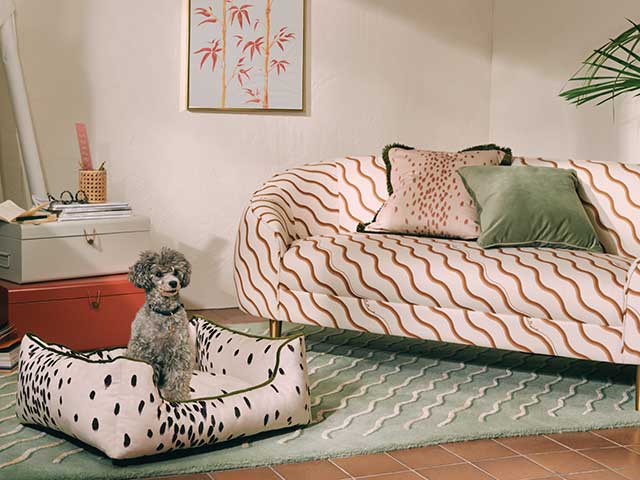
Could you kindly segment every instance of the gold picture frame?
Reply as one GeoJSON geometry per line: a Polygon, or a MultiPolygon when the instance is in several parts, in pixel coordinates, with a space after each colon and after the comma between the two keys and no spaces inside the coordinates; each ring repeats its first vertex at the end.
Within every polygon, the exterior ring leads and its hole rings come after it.
{"type": "Polygon", "coordinates": [[[245,3],[234,0],[187,0],[187,12],[186,109],[195,112],[240,112],[253,113],[304,112],[306,104],[306,35],[307,9],[306,0],[251,0],[245,3]],[[194,41],[195,28],[217,26],[211,29],[210,41],[204,47],[203,36],[199,34],[197,45],[194,41]],[[272,90],[274,80],[278,81],[292,71],[296,74],[277,90],[272,90]],[[201,72],[204,66],[210,66],[212,72],[195,82],[194,72],[201,72]],[[292,45],[297,45],[293,52],[292,58],[271,56],[272,51],[285,56],[292,45]],[[293,27],[281,21],[288,16],[299,16],[293,27]],[[252,8],[264,6],[264,17],[253,15],[252,8]],[[238,95],[244,95],[246,107],[238,105],[238,95]],[[262,75],[255,75],[258,58],[262,75]],[[274,16],[274,6],[281,8],[274,16]],[[227,67],[234,64],[230,75],[227,67]],[[228,95],[231,87],[235,96],[228,95]],[[214,36],[219,29],[220,37],[214,36]],[[259,78],[261,87],[256,86],[259,78]],[[197,68],[193,61],[199,61],[197,68]],[[209,81],[211,92],[207,90],[209,81]],[[296,103],[295,107],[286,105],[296,103]],[[229,65],[229,59],[235,59],[229,65]],[[235,44],[228,43],[233,39],[235,44]],[[220,72],[215,71],[220,66],[220,72]]]}

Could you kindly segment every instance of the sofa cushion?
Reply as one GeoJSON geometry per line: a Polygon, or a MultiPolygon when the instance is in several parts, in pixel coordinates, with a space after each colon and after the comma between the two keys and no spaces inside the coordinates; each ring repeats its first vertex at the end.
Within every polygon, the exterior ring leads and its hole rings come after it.
{"type": "Polygon", "coordinates": [[[375,216],[372,222],[361,229],[371,232],[409,233],[430,236],[471,239],[477,238],[480,232],[477,222],[477,214],[471,198],[465,189],[460,178],[455,172],[460,168],[466,166],[498,166],[505,153],[497,150],[473,151],[458,153],[393,148],[388,151],[389,161],[389,189],[390,195],[375,216]]]}
{"type": "Polygon", "coordinates": [[[305,291],[333,295],[504,314],[518,314],[534,318],[574,321],[592,324],[618,326],[622,324],[623,286],[632,260],[603,253],[542,248],[512,248],[484,250],[474,242],[382,234],[355,233],[317,236],[295,241],[282,258],[281,284],[290,290],[305,291]]]}
{"type": "Polygon", "coordinates": [[[458,174],[462,179],[477,208],[482,233],[477,241],[480,246],[487,248],[520,246],[580,249],[598,252],[604,252],[595,231],[577,193],[579,182],[574,170],[524,166],[511,167],[464,167],[458,170],[458,174]]]}
{"type": "Polygon", "coordinates": [[[615,162],[608,162],[584,160],[554,160],[539,158],[514,157],[512,164],[571,169],[575,171],[581,183],[579,193],[584,206],[592,221],[593,225],[606,252],[632,258],[640,256],[640,224],[637,220],[640,215],[640,165],[615,162]]]}

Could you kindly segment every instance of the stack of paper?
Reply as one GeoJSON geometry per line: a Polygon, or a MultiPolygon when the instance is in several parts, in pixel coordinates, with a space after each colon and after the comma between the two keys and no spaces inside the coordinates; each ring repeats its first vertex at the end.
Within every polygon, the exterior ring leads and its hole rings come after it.
{"type": "Polygon", "coordinates": [[[132,215],[132,210],[129,204],[125,202],[108,202],[110,203],[87,204],[80,204],[76,203],[67,205],[63,204],[56,204],[51,210],[59,214],[58,221],[92,220],[101,219],[118,218],[127,217],[132,215]]]}
{"type": "Polygon", "coordinates": [[[11,223],[40,223],[55,220],[55,216],[51,215],[42,209],[48,205],[48,202],[40,204],[28,210],[23,209],[10,200],[0,203],[0,221],[11,223]]]}
{"type": "Polygon", "coordinates": [[[18,364],[19,358],[20,346],[21,340],[15,336],[14,338],[8,341],[0,343],[0,370],[10,370],[14,368],[18,364]]]}
{"type": "Polygon", "coordinates": [[[6,324],[0,328],[0,370],[7,370],[12,369],[18,364],[20,345],[20,339],[18,338],[14,327],[6,324]]]}

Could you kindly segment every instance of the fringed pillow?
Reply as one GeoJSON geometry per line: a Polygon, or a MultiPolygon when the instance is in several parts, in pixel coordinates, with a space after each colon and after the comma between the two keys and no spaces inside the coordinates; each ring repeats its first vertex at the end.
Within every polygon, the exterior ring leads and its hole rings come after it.
{"type": "Polygon", "coordinates": [[[495,166],[510,162],[511,156],[510,150],[492,146],[492,150],[482,146],[474,150],[469,150],[456,153],[412,149],[401,145],[396,144],[382,152],[387,166],[387,182],[390,195],[378,212],[371,223],[359,226],[359,231],[386,233],[398,233],[451,238],[472,239],[477,238],[480,232],[476,210],[473,201],[456,172],[460,168],[467,166],[495,166]]]}

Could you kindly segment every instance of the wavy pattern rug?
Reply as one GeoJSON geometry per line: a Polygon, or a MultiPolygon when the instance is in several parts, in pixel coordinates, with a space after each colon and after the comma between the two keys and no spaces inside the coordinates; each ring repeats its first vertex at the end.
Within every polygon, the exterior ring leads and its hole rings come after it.
{"type": "MultiPolygon", "coordinates": [[[[640,413],[635,412],[633,404],[633,367],[500,351],[354,332],[289,325],[289,331],[303,328],[307,334],[314,423],[306,428],[278,432],[237,443],[127,464],[114,464],[96,451],[88,451],[64,438],[20,425],[13,414],[16,373],[0,377],[0,479],[123,479],[290,462],[426,445],[458,440],[602,428],[640,424],[640,413]]],[[[264,334],[265,324],[248,324],[238,329],[264,334]]]]}

